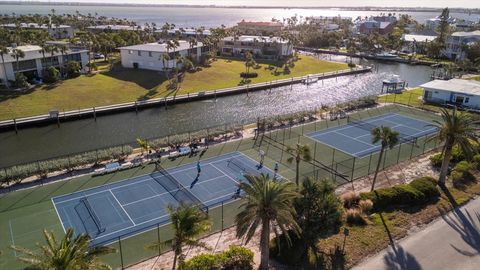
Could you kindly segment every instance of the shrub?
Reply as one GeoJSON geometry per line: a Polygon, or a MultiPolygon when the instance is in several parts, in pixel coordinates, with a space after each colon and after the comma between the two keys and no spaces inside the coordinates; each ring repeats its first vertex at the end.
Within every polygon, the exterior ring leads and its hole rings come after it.
{"type": "Polygon", "coordinates": [[[22,73],[17,73],[15,76],[14,86],[18,88],[24,88],[29,86],[27,79],[27,77],[22,73]]]}
{"type": "Polygon", "coordinates": [[[471,169],[474,168],[472,164],[466,161],[461,161],[454,167],[450,175],[450,180],[451,178],[454,187],[457,188],[462,188],[467,185],[475,181],[475,176],[471,173],[471,169]]]}
{"type": "Polygon", "coordinates": [[[479,170],[480,170],[480,154],[478,154],[474,156],[472,160],[474,164],[476,169],[479,170]]]}
{"type": "Polygon", "coordinates": [[[434,198],[438,197],[439,193],[436,185],[436,181],[429,177],[423,177],[413,181],[409,184],[403,184],[388,188],[379,189],[375,191],[359,194],[362,200],[370,199],[373,203],[374,209],[378,211],[381,210],[404,205],[415,205],[425,203],[434,198]]]}
{"type": "Polygon", "coordinates": [[[252,251],[246,248],[237,246],[230,246],[230,248],[222,253],[214,254],[203,254],[196,256],[185,262],[182,269],[187,270],[249,270],[253,269],[253,259],[254,255],[252,251]]]}
{"type": "Polygon", "coordinates": [[[352,62],[349,62],[348,65],[349,68],[353,68],[356,67],[356,64],[352,62]]]}
{"type": "Polygon", "coordinates": [[[371,200],[367,199],[368,200],[360,200],[359,203],[359,207],[362,213],[367,214],[371,213],[370,212],[373,208],[373,202],[371,200]]]}
{"type": "Polygon", "coordinates": [[[353,191],[350,191],[345,193],[340,196],[341,201],[342,201],[345,208],[349,208],[353,207],[357,204],[360,199],[360,195],[353,191]]]}
{"type": "Polygon", "coordinates": [[[89,62],[91,63],[87,63],[87,67],[91,70],[90,71],[94,70],[92,71],[97,71],[98,69],[98,67],[96,63],[94,62],[89,62]]]}
{"type": "Polygon", "coordinates": [[[70,60],[72,61],[68,61],[66,65],[66,72],[68,77],[70,78],[74,78],[79,76],[80,74],[81,67],[79,63],[79,62],[70,60]]]}
{"type": "Polygon", "coordinates": [[[431,161],[433,167],[440,168],[443,160],[443,155],[440,153],[433,155],[430,157],[430,161],[431,161]]]}
{"type": "Polygon", "coordinates": [[[421,192],[428,198],[438,197],[440,194],[436,186],[437,186],[437,182],[434,178],[430,177],[422,177],[412,181],[409,185],[421,192]]]}
{"type": "MultiPolygon", "coordinates": [[[[291,245],[289,245],[286,238],[284,234],[281,234],[270,241],[270,245],[269,247],[270,251],[270,255],[276,260],[282,264],[290,266],[294,269],[303,268],[298,266],[305,264],[305,255],[304,253],[305,249],[303,241],[294,233],[289,233],[291,245]]],[[[310,258],[315,257],[314,254],[308,254],[309,258],[308,262],[311,261],[310,258]]],[[[303,267],[309,269],[311,268],[303,267]]]]}
{"type": "Polygon", "coordinates": [[[44,82],[49,83],[54,83],[58,81],[59,72],[55,67],[51,66],[44,70],[43,78],[44,82]]]}
{"type": "Polygon", "coordinates": [[[366,222],[360,210],[359,209],[355,209],[351,208],[353,209],[347,209],[346,212],[346,220],[347,224],[352,225],[365,225],[366,223],[366,222]]]}
{"type": "Polygon", "coordinates": [[[254,72],[248,72],[250,73],[245,72],[241,72],[240,75],[241,78],[254,78],[258,77],[258,73],[254,72]]]}

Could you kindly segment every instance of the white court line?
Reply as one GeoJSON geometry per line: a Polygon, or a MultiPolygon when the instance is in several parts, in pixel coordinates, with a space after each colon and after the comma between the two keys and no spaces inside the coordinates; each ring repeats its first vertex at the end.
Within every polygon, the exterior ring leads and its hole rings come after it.
{"type": "Polygon", "coordinates": [[[126,211],[122,205],[118,200],[111,190],[109,188],[109,190],[111,194],[120,206],[130,220],[135,227],[136,224],[135,223],[130,216],[127,211],[126,211]]]}
{"type": "MultiPolygon", "coordinates": [[[[91,240],[94,240],[102,238],[106,236],[107,236],[123,231],[146,223],[151,222],[157,219],[163,218],[170,215],[167,214],[159,217],[158,217],[142,222],[124,228],[107,234],[102,235],[91,240]]],[[[143,231],[138,234],[143,233],[146,231],[143,231]]],[[[154,229],[156,229],[155,227],[154,229]]]]}
{"type": "Polygon", "coordinates": [[[53,198],[51,198],[51,200],[57,215],[61,223],[62,228],[64,232],[65,234],[66,232],[66,230],[61,217],[60,216],[55,203],[53,200],[53,198]]]}
{"type": "MultiPolygon", "coordinates": [[[[14,238],[13,233],[12,227],[11,224],[11,220],[9,220],[9,225],[11,240],[13,246],[15,246],[14,238]]],[[[15,258],[16,256],[17,258],[17,255],[16,250],[13,250],[15,258]]]]}
{"type": "MultiPolygon", "coordinates": [[[[56,199],[64,197],[77,193],[86,193],[86,191],[96,189],[123,182],[128,181],[134,181],[131,183],[129,183],[114,187],[109,189],[114,190],[133,185],[153,180],[151,176],[150,177],[151,173],[131,178],[128,178],[124,180],[115,183],[111,183],[100,186],[95,187],[86,189],[72,193],[67,194],[58,196],[51,199],[56,199]],[[147,177],[147,179],[135,181],[132,180],[143,177],[147,177]]],[[[169,174],[175,174],[175,173],[189,170],[195,167],[194,165],[190,166],[186,165],[182,165],[167,169],[175,172],[169,174]],[[175,171],[175,169],[184,166],[188,166],[187,168],[175,171]]],[[[85,196],[84,194],[57,202],[58,205],[62,203],[71,201],[76,200],[85,196]]],[[[238,152],[231,152],[235,154],[225,158],[216,160],[217,161],[222,161],[230,159],[239,156],[244,155],[237,151],[238,152]]],[[[106,190],[102,190],[97,192],[89,193],[88,196],[98,194],[104,192],[109,192],[106,190]]],[[[216,158],[214,157],[203,160],[206,161],[216,158]]],[[[228,155],[230,154],[225,154],[228,155]]],[[[206,163],[209,164],[211,163],[206,163]]]]}
{"type": "MultiPolygon", "coordinates": [[[[436,129],[431,129],[427,130],[426,130],[418,132],[410,136],[413,137],[414,137],[414,139],[420,138],[422,136],[418,136],[419,134],[430,131],[431,130],[433,131],[436,129]]],[[[367,149],[354,153],[354,155],[357,155],[358,153],[362,153],[368,150],[375,149],[373,148],[377,148],[380,146],[377,146],[367,149]]],[[[359,157],[358,155],[357,157],[359,157]]]]}
{"type": "MultiPolygon", "coordinates": [[[[140,200],[130,202],[126,204],[123,204],[123,206],[127,206],[133,204],[143,201],[147,200],[164,195],[169,195],[172,193],[168,192],[163,192],[165,193],[158,193],[155,195],[146,198],[138,199],[140,200]]],[[[221,178],[225,177],[225,175],[222,175],[217,177],[211,178],[207,180],[199,182],[198,185],[215,180],[221,178]]],[[[171,192],[177,191],[180,189],[175,189],[171,192]]],[[[211,165],[211,163],[209,163],[205,165],[211,165]]],[[[189,187],[184,187],[184,189],[187,189],[189,187]]]]}
{"type": "Polygon", "coordinates": [[[238,182],[227,174],[217,167],[212,163],[209,164],[214,167],[216,169],[222,173],[230,179],[236,183],[239,184],[239,182],[238,182]]]}

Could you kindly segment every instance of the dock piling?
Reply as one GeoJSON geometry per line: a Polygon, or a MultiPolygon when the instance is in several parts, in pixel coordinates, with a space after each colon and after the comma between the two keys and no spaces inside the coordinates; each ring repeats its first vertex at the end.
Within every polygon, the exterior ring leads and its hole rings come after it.
{"type": "Polygon", "coordinates": [[[137,115],[138,113],[138,105],[136,100],[135,102],[135,109],[137,115]]]}
{"type": "Polygon", "coordinates": [[[15,133],[18,134],[18,129],[16,119],[13,119],[14,123],[15,133]]]}
{"type": "Polygon", "coordinates": [[[97,120],[96,114],[96,110],[94,106],[93,108],[93,113],[95,123],[97,120]]]}

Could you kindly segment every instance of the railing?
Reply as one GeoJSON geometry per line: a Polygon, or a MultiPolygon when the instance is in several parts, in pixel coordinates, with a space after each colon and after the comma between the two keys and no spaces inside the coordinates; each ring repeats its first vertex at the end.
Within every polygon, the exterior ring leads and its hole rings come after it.
{"type": "Polygon", "coordinates": [[[212,98],[221,95],[231,94],[239,92],[245,92],[285,85],[289,84],[298,83],[307,78],[328,78],[347,75],[357,73],[370,71],[371,67],[355,67],[355,68],[309,75],[260,83],[250,84],[216,90],[203,91],[199,90],[199,92],[190,94],[190,93],[165,97],[123,103],[96,107],[67,111],[59,112],[58,116],[52,118],[49,114],[40,115],[20,118],[0,121],[0,127],[5,126],[15,126],[21,124],[48,120],[60,118],[67,118],[75,116],[88,115],[95,115],[98,113],[126,109],[132,109],[152,105],[167,104],[178,101],[186,101],[193,98],[212,98]]]}

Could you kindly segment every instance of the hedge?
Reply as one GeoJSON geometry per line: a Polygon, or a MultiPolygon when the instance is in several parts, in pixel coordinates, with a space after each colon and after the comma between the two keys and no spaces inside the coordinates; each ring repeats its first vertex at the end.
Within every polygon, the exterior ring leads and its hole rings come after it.
{"type": "Polygon", "coordinates": [[[18,183],[24,179],[36,175],[42,177],[49,173],[59,171],[68,170],[72,170],[78,167],[110,160],[117,160],[132,153],[133,149],[129,146],[125,146],[123,147],[114,147],[95,151],[87,152],[69,157],[61,158],[15,166],[0,171],[0,184],[10,184],[11,182],[18,183]]]}
{"type": "Polygon", "coordinates": [[[466,161],[462,161],[455,165],[450,175],[450,180],[451,178],[454,187],[458,188],[462,188],[470,183],[474,182],[475,180],[475,176],[470,171],[474,168],[473,164],[470,163],[466,161]]]}
{"type": "Polygon", "coordinates": [[[230,248],[222,253],[214,254],[203,254],[196,256],[185,262],[182,268],[184,270],[249,270],[253,269],[253,261],[254,255],[252,251],[246,248],[237,246],[230,246],[230,248]]]}
{"type": "Polygon", "coordinates": [[[359,194],[362,200],[370,199],[374,205],[374,209],[378,211],[404,205],[416,205],[425,203],[439,196],[439,192],[436,186],[436,180],[430,177],[423,177],[415,180],[408,184],[403,184],[388,188],[379,189],[372,192],[363,193],[359,194]]]}

